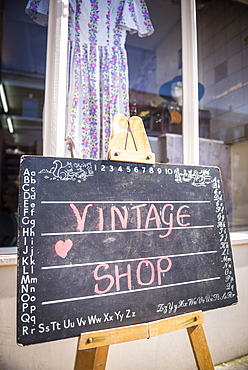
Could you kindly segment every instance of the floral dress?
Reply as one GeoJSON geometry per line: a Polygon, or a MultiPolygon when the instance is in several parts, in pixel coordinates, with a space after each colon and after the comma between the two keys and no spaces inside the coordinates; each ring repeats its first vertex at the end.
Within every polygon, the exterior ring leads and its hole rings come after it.
{"type": "MultiPolygon", "coordinates": [[[[149,17],[148,10],[144,0],[69,0],[69,7],[68,90],[68,103],[66,139],[69,146],[74,148],[74,155],[81,158],[104,159],[108,148],[111,122],[114,115],[119,114],[129,115],[128,69],[125,45],[127,32],[137,32],[141,37],[153,34],[153,27],[149,17]]],[[[26,9],[27,14],[38,23],[46,26],[48,10],[48,0],[34,0],[28,2],[26,9]]]]}

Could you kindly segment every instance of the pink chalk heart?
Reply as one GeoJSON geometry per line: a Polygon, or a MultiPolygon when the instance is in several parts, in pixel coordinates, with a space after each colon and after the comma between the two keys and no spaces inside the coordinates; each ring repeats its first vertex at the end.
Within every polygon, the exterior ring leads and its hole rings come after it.
{"type": "Polygon", "coordinates": [[[65,258],[72,247],[72,241],[69,239],[68,239],[65,241],[59,240],[55,245],[55,250],[58,256],[65,258]]]}

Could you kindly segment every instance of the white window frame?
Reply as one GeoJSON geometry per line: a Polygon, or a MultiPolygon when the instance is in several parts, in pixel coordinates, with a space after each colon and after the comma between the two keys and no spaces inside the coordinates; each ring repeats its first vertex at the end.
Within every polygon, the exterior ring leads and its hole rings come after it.
{"type": "Polygon", "coordinates": [[[183,163],[191,165],[199,165],[199,124],[198,101],[198,66],[197,43],[196,5],[194,0],[181,0],[181,19],[182,41],[182,62],[183,66],[182,70],[183,88],[183,133],[182,137],[183,139],[183,163]]]}
{"type": "Polygon", "coordinates": [[[65,132],[67,92],[67,70],[68,26],[69,0],[58,0],[56,1],[50,1],[49,6],[48,29],[47,44],[46,67],[45,94],[44,114],[43,123],[43,156],[53,156],[64,157],[65,149],[65,132]]]}

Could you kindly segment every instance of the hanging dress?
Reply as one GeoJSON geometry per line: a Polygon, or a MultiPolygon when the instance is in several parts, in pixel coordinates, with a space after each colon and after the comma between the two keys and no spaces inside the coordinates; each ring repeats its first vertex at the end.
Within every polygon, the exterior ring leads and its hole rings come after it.
{"type": "MultiPolygon", "coordinates": [[[[69,9],[68,72],[67,122],[66,139],[68,146],[73,148],[74,156],[82,158],[105,159],[109,141],[112,117],[116,114],[123,114],[129,117],[129,94],[127,58],[125,46],[127,31],[132,33],[137,32],[141,37],[153,34],[153,27],[149,17],[148,10],[144,0],[69,0],[69,9]]],[[[27,14],[38,23],[46,26],[48,10],[48,0],[28,1],[26,9],[27,14]]]]}

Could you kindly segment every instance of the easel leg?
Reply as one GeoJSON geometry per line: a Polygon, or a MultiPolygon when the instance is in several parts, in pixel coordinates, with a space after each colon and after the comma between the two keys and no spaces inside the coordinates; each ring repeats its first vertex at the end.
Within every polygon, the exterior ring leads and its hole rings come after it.
{"type": "Polygon", "coordinates": [[[201,325],[194,326],[187,328],[187,330],[191,345],[194,355],[197,366],[199,370],[213,370],[214,368],[210,352],[208,346],[204,331],[202,325],[200,324],[201,325]]]}
{"type": "Polygon", "coordinates": [[[108,352],[109,346],[107,346],[109,345],[85,350],[79,350],[77,351],[75,363],[74,370],[105,370],[107,361],[108,352]]]}

